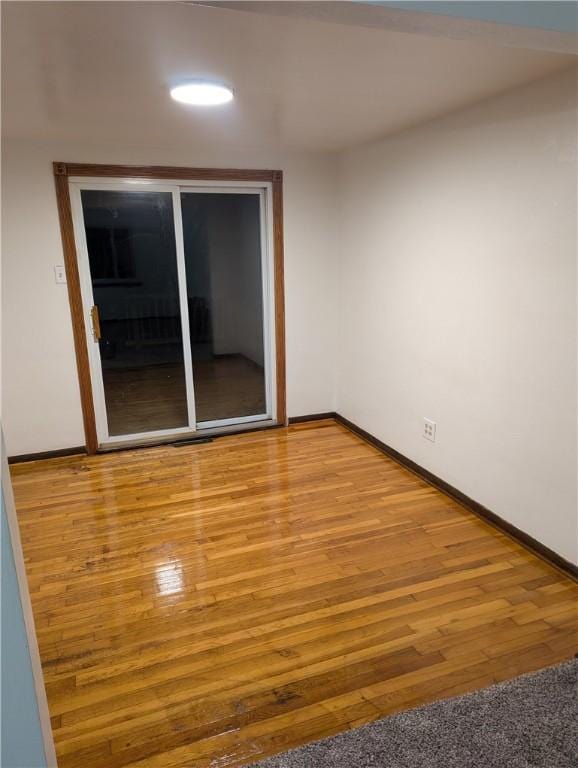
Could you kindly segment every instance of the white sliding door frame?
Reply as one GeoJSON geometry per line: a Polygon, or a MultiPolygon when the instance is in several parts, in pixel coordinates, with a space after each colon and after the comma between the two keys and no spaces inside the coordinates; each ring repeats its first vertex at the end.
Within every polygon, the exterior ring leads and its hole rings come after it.
{"type": "Polygon", "coordinates": [[[227,426],[272,420],[276,419],[276,396],[273,371],[273,362],[276,358],[274,344],[275,335],[273,326],[274,322],[274,276],[272,266],[272,234],[271,185],[267,183],[235,185],[213,182],[204,182],[193,185],[185,184],[181,185],[181,192],[185,194],[242,194],[259,195],[259,213],[262,303],[262,321],[266,408],[264,413],[252,415],[198,422],[196,427],[199,431],[227,426]]]}
{"type": "Polygon", "coordinates": [[[268,182],[197,181],[169,180],[160,182],[138,179],[120,179],[113,181],[103,181],[102,177],[70,177],[69,187],[74,233],[77,250],[80,284],[85,320],[86,340],[88,350],[98,442],[100,447],[113,447],[117,444],[136,444],[158,439],[192,436],[238,425],[250,427],[251,423],[274,423],[276,418],[276,380],[274,374],[276,356],[275,343],[275,300],[274,295],[272,185],[268,182]],[[188,426],[120,435],[109,435],[99,342],[95,341],[90,312],[95,303],[94,299],[81,196],[82,190],[137,192],[163,192],[172,194],[177,269],[188,421],[188,426]],[[260,230],[263,320],[264,367],[266,398],[266,413],[196,423],[194,379],[189,325],[181,193],[201,193],[258,194],[260,199],[260,230]]]}

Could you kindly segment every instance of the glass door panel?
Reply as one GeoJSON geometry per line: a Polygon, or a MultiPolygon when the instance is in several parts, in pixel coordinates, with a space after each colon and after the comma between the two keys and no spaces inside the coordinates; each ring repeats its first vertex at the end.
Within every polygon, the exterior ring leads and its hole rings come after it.
{"type": "Polygon", "coordinates": [[[100,326],[99,348],[109,436],[132,435],[187,427],[189,422],[175,233],[172,193],[156,191],[84,190],[80,192],[94,302],[93,325],[100,326]]]}
{"type": "Polygon", "coordinates": [[[266,389],[263,301],[261,198],[260,193],[185,191],[181,196],[190,334],[194,381],[196,419],[199,426],[212,426],[214,422],[233,422],[261,416],[265,419],[268,411],[266,389]]]}

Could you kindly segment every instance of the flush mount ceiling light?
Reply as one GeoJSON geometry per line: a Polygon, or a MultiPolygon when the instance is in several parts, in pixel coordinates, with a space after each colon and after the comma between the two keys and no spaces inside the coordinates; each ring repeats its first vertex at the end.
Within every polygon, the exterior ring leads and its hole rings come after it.
{"type": "Polygon", "coordinates": [[[233,91],[222,83],[203,81],[191,81],[171,88],[170,94],[173,99],[184,104],[200,106],[214,106],[224,104],[233,100],[233,91]]]}

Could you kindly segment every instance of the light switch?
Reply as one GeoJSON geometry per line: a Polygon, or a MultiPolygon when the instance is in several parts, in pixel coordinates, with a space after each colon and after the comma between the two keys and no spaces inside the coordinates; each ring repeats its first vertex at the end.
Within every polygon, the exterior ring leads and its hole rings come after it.
{"type": "Polygon", "coordinates": [[[55,280],[56,284],[66,284],[66,276],[65,267],[62,265],[56,265],[54,268],[55,280]]]}

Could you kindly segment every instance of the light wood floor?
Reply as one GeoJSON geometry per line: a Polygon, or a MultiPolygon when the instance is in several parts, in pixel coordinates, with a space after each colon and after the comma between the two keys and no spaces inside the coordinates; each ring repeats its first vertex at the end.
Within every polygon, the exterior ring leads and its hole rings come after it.
{"type": "Polygon", "coordinates": [[[194,768],[237,766],[420,703],[470,690],[569,658],[576,651],[577,587],[562,575],[332,421],[220,439],[209,445],[155,448],[84,458],[78,457],[15,465],[12,472],[60,768],[194,768]]]}
{"type": "MultiPolygon", "coordinates": [[[[188,420],[185,379],[183,365],[165,364],[135,367],[103,369],[103,377],[109,429],[111,435],[125,435],[187,426],[188,420]]],[[[197,422],[217,420],[266,413],[264,370],[242,355],[231,355],[194,362],[194,387],[197,422]]]]}

